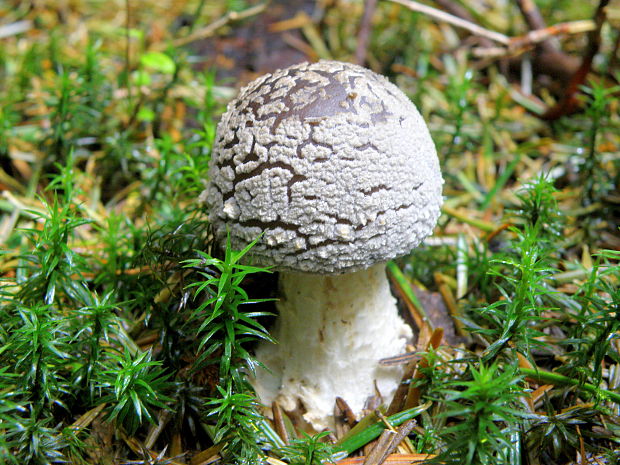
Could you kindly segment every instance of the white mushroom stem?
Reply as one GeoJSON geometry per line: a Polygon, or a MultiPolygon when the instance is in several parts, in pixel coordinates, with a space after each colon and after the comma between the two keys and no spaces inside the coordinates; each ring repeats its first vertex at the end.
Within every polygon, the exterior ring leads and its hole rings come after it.
{"type": "Polygon", "coordinates": [[[402,353],[407,339],[411,336],[411,329],[398,315],[395,298],[391,294],[383,263],[365,270],[341,275],[318,275],[302,273],[280,273],[281,298],[277,305],[280,314],[272,333],[279,344],[262,344],[257,351],[257,357],[271,372],[258,368],[254,386],[263,404],[269,405],[276,399],[285,410],[295,410],[300,404],[305,411],[304,418],[317,430],[333,426],[333,410],[336,396],[343,397],[356,415],[361,412],[367,399],[375,393],[375,385],[385,400],[390,399],[400,381],[403,368],[379,366],[378,360],[402,353]]]}

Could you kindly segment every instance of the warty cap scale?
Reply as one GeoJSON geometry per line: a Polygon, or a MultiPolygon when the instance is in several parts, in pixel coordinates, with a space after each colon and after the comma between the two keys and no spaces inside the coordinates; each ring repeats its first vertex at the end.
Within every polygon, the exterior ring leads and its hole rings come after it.
{"type": "Polygon", "coordinates": [[[263,76],[248,84],[229,105],[218,126],[209,172],[210,182],[205,194],[215,235],[221,242],[229,232],[233,248],[243,248],[263,232],[262,239],[251,249],[254,262],[281,270],[326,274],[336,274],[354,271],[406,254],[431,233],[440,213],[442,180],[435,147],[425,123],[413,103],[394,85],[382,76],[356,65],[333,61],[294,65],[263,76]]]}

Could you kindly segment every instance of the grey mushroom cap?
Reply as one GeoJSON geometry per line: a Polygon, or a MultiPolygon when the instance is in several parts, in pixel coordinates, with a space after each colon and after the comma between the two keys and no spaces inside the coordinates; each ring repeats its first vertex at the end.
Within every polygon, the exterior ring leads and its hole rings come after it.
{"type": "Polygon", "coordinates": [[[228,233],[234,248],[241,249],[262,234],[252,251],[253,262],[264,265],[272,265],[278,270],[328,274],[351,272],[407,254],[432,232],[440,212],[442,179],[435,147],[425,123],[413,103],[394,85],[382,76],[356,65],[333,61],[294,65],[263,76],[248,84],[229,105],[218,126],[210,167],[210,183],[205,193],[211,221],[217,239],[223,242],[228,233]]]}

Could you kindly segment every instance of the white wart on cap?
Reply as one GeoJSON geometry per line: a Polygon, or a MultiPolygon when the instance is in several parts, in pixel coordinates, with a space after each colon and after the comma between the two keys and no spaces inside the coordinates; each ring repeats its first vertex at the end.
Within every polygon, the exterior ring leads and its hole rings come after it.
{"type": "Polygon", "coordinates": [[[229,106],[219,125],[211,163],[207,201],[216,235],[221,241],[229,230],[233,248],[242,248],[262,233],[262,239],[252,250],[254,262],[284,270],[324,274],[336,274],[358,270],[408,253],[432,231],[440,212],[442,179],[434,145],[422,117],[406,96],[385,78],[359,66],[333,61],[322,61],[314,64],[302,63],[261,77],[246,86],[229,106]]]}

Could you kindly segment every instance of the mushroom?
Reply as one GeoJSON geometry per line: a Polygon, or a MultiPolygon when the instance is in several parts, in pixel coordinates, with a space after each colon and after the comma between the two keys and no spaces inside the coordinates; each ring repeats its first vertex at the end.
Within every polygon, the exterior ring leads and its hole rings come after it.
{"type": "Polygon", "coordinates": [[[258,370],[252,382],[262,402],[269,405],[275,398],[286,411],[301,408],[304,417],[316,430],[332,426],[334,399],[341,396],[357,415],[377,388],[384,399],[391,397],[399,383],[402,368],[379,366],[379,359],[400,354],[412,332],[398,314],[385,272],[386,261],[407,254],[431,233],[440,213],[442,180],[435,147],[421,115],[407,97],[387,79],[360,66],[334,61],[297,64],[260,77],[246,86],[229,105],[218,126],[210,169],[210,183],[205,193],[214,232],[219,241],[229,235],[233,248],[242,248],[263,234],[251,251],[255,263],[274,266],[280,273],[279,316],[272,334],[279,343],[259,345],[255,356],[270,370],[258,370]]]}

